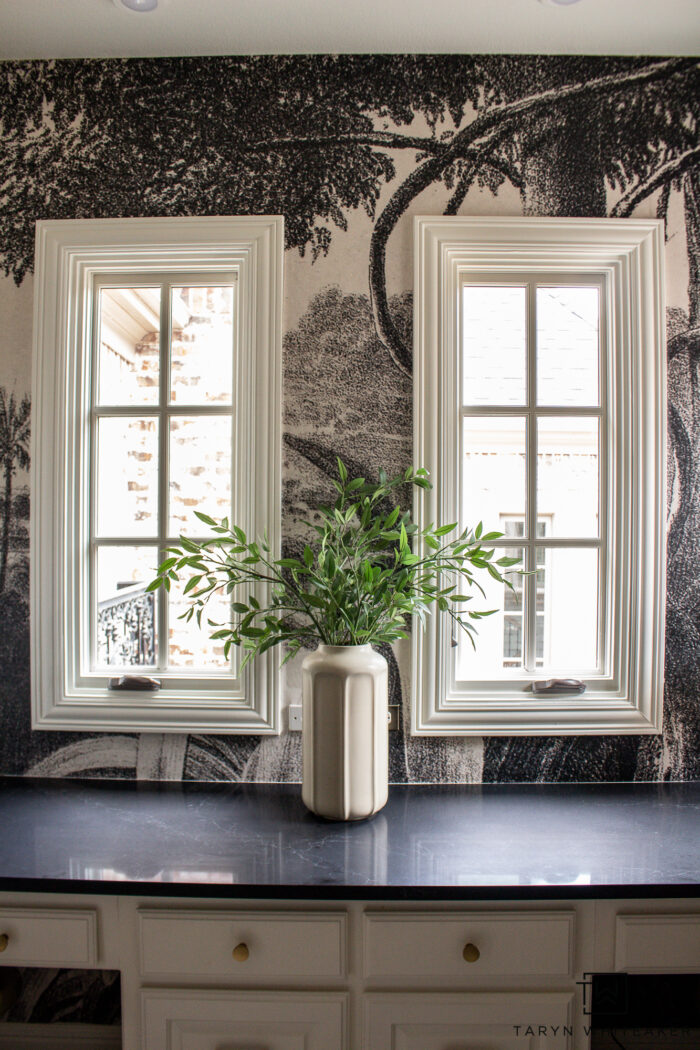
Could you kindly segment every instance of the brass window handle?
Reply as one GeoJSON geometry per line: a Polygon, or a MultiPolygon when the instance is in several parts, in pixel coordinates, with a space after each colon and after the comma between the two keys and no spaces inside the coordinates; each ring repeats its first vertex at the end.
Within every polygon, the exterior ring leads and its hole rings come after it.
{"type": "Polygon", "coordinates": [[[6,950],[8,946],[9,942],[9,936],[5,933],[0,934],[0,953],[6,950]]]}
{"type": "Polygon", "coordinates": [[[248,960],[250,953],[247,944],[241,942],[232,950],[232,955],[235,960],[239,962],[244,962],[248,960]]]}
{"type": "Polygon", "coordinates": [[[465,961],[469,963],[476,962],[480,957],[480,952],[477,946],[470,942],[464,946],[462,954],[465,961]]]}

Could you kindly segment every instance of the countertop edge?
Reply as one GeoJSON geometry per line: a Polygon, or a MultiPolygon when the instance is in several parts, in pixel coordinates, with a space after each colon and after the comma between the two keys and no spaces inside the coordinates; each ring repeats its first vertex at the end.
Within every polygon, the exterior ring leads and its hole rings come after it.
{"type": "Polygon", "coordinates": [[[41,893],[76,895],[126,896],[224,900],[345,901],[437,901],[454,903],[476,901],[531,901],[616,899],[694,899],[700,897],[700,883],[647,884],[506,886],[500,887],[411,886],[273,885],[242,885],[167,883],[37,878],[4,878],[0,879],[0,892],[41,893]]]}

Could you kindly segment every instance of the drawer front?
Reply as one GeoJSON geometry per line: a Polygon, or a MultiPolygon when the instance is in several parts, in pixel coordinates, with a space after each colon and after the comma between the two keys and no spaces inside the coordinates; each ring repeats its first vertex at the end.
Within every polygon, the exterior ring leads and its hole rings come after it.
{"type": "Polygon", "coordinates": [[[97,911],[90,909],[0,908],[0,965],[34,965],[65,966],[69,965],[92,966],[97,965],[97,911]]]}
{"type": "Polygon", "coordinates": [[[364,970],[366,978],[416,977],[428,982],[441,978],[470,979],[474,977],[511,976],[571,976],[572,970],[574,912],[496,912],[452,913],[443,915],[412,913],[381,914],[368,912],[364,918],[364,970]]]}
{"type": "Polygon", "coordinates": [[[700,972],[700,914],[642,915],[617,915],[616,920],[615,965],[616,970],[632,972],[700,972]]]}
{"type": "Polygon", "coordinates": [[[139,914],[141,957],[141,971],[146,976],[176,975],[185,976],[214,976],[239,979],[255,978],[342,977],[346,972],[346,916],[342,913],[307,913],[208,911],[176,911],[153,909],[140,909],[139,914]]]}

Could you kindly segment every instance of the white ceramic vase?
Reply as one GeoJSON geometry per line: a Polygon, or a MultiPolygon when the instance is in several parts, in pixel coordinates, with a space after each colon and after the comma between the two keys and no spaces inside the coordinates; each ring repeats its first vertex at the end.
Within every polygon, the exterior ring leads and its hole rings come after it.
{"type": "Polygon", "coordinates": [[[359,820],[370,816],[385,806],[388,796],[388,668],[386,660],[369,645],[332,646],[321,644],[315,652],[306,656],[302,665],[303,780],[302,797],[304,804],[313,812],[330,820],[359,820]]]}

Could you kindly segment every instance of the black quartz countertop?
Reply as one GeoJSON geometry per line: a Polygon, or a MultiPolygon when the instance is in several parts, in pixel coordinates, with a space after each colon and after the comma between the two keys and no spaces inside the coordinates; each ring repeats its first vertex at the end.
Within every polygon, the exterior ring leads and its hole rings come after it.
{"type": "Polygon", "coordinates": [[[0,890],[234,898],[448,900],[698,896],[700,887],[700,784],[392,786],[387,807],[369,821],[348,824],[323,821],[308,813],[301,802],[299,785],[239,785],[0,778],[0,890]]]}

